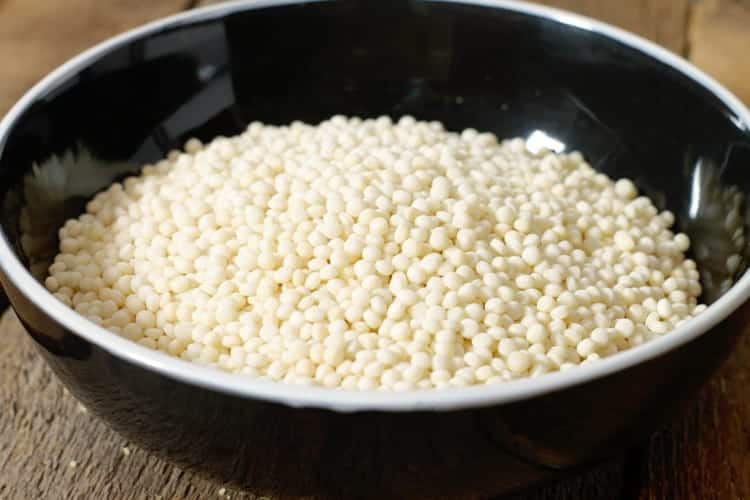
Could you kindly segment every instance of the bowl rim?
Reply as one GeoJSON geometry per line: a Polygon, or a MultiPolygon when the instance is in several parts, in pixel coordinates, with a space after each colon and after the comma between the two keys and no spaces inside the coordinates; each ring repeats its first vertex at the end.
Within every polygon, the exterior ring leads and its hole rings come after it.
{"type": "MultiPolygon", "coordinates": [[[[367,391],[351,391],[318,387],[307,387],[240,376],[190,362],[137,344],[90,321],[56,299],[42,284],[35,280],[12,250],[3,230],[0,239],[0,268],[9,283],[61,325],[116,357],[171,379],[230,395],[273,402],[296,408],[316,408],[342,412],[375,411],[393,412],[453,410],[503,404],[530,398],[598,379],[662,355],[698,337],[726,318],[750,297],[750,273],[746,273],[734,286],[701,314],[665,335],[592,364],[535,378],[527,378],[491,385],[433,390],[416,390],[399,393],[367,391]]],[[[639,51],[672,68],[710,92],[735,114],[731,118],[741,131],[750,132],[750,111],[734,95],[712,78],[679,56],[639,36],[597,20],[555,8],[512,0],[426,0],[431,2],[473,5],[538,17],[599,34],[639,51]]],[[[316,3],[323,0],[235,0],[180,13],[154,21],[111,38],[79,54],[54,70],[33,87],[17,102],[0,122],[0,154],[4,148],[10,132],[21,115],[35,100],[101,55],[141,37],[167,29],[213,20],[241,11],[296,4],[316,3]]]]}

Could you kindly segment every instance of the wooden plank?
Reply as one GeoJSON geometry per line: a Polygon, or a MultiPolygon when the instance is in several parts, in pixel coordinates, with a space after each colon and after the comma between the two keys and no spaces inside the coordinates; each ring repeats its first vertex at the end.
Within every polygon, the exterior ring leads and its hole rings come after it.
{"type": "MultiPolygon", "coordinates": [[[[82,412],[51,375],[25,339],[13,314],[8,314],[0,322],[0,414],[0,498],[219,498],[220,486],[185,473],[134,448],[126,455],[122,448],[129,445],[95,419],[82,412]],[[69,466],[71,460],[78,462],[76,467],[69,466]]],[[[643,499],[691,498],[750,498],[750,468],[748,426],[750,411],[744,392],[750,373],[744,367],[750,359],[750,347],[746,341],[681,425],[659,434],[651,442],[639,493],[643,499]]],[[[187,5],[212,3],[217,0],[189,1],[109,0],[104,7],[99,0],[0,0],[0,59],[14,62],[0,67],[0,113],[27,88],[53,66],[87,46],[145,20],[174,12],[187,5]]],[[[710,24],[726,8],[713,0],[704,0],[694,14],[688,17],[688,0],[545,0],[549,4],[577,11],[635,31],[682,54],[687,49],[685,30],[687,19],[693,19],[690,48],[693,59],[730,85],[741,85],[750,78],[739,78],[732,84],[733,74],[727,63],[717,70],[710,48],[717,35],[710,24]]],[[[632,488],[632,474],[620,459],[558,483],[517,497],[524,500],[601,499],[625,497],[625,492],[632,488]]],[[[248,493],[224,492],[234,498],[254,498],[248,493]]],[[[732,37],[724,37],[722,47],[732,44],[732,37]]],[[[742,23],[734,23],[735,32],[742,31],[742,23]]]]}
{"type": "MultiPolygon", "coordinates": [[[[86,412],[62,387],[36,353],[13,313],[8,311],[0,320],[3,341],[0,345],[0,432],[0,499],[50,498],[84,499],[93,498],[115,498],[125,500],[158,499],[192,499],[221,498],[220,492],[224,490],[224,498],[252,500],[257,498],[249,492],[235,491],[181,470],[136,448],[86,412]]],[[[515,500],[594,500],[619,497],[624,483],[621,460],[615,460],[574,477],[542,489],[517,496],[515,500]]]]}
{"type": "MultiPolygon", "coordinates": [[[[746,336],[720,372],[704,390],[691,411],[671,428],[656,435],[650,442],[640,498],[646,500],[673,498],[703,500],[743,499],[750,498],[750,400],[747,389],[750,379],[750,339],[746,336]]],[[[728,87],[750,105],[750,60],[747,53],[750,48],[750,0],[704,0],[695,4],[690,16],[688,52],[690,60],[728,87]]]]}
{"type": "Polygon", "coordinates": [[[639,497],[643,500],[669,499],[704,500],[744,499],[750,498],[750,399],[747,394],[747,388],[750,381],[750,339],[746,335],[729,361],[705,389],[691,411],[671,428],[659,433],[653,437],[648,448],[648,459],[639,497]]]}
{"type": "Polygon", "coordinates": [[[680,54],[684,53],[686,46],[685,28],[689,12],[690,0],[638,0],[616,1],[586,0],[540,0],[541,3],[569,10],[601,20],[641,35],[680,54]]]}
{"type": "Polygon", "coordinates": [[[746,64],[750,56],[750,0],[704,0],[696,4],[690,19],[689,31],[689,54],[690,60],[724,84],[746,103],[750,103],[750,64],[746,64]]]}
{"type": "MultiPolygon", "coordinates": [[[[156,499],[221,498],[218,494],[222,486],[184,472],[134,447],[84,410],[62,387],[36,353],[13,313],[9,311],[0,322],[0,399],[0,499],[50,498],[73,499],[107,498],[129,500],[156,499]]],[[[228,490],[224,493],[235,499],[252,500],[254,496],[228,490]]]]}
{"type": "MultiPolygon", "coordinates": [[[[87,499],[91,498],[150,499],[215,498],[221,486],[185,473],[132,447],[102,423],[82,411],[73,398],[67,395],[35,352],[12,313],[7,313],[0,322],[0,422],[0,499],[50,498],[87,499]]],[[[6,62],[0,66],[0,114],[4,113],[20,95],[55,66],[84,49],[115,34],[149,21],[180,11],[189,3],[185,0],[106,0],[0,0],[0,59],[6,62]]],[[[228,493],[224,497],[253,499],[251,495],[228,493]]]]}
{"type": "Polygon", "coordinates": [[[0,0],[0,60],[4,62],[0,67],[0,114],[4,113],[27,89],[56,66],[83,50],[113,35],[152,20],[180,11],[186,4],[188,0],[107,0],[103,2],[99,0],[0,0]]]}

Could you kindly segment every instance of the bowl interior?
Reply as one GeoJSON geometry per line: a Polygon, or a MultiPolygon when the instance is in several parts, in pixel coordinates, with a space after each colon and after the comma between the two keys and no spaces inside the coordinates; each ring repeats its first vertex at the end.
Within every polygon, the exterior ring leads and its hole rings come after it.
{"type": "Polygon", "coordinates": [[[190,137],[205,139],[238,133],[254,120],[280,125],[295,120],[316,122],[338,113],[365,117],[413,115],[419,119],[440,120],[451,130],[473,127],[502,137],[530,137],[563,150],[580,150],[593,166],[614,177],[628,176],[661,207],[675,212],[679,229],[688,233],[693,241],[692,257],[700,264],[705,301],[714,302],[744,271],[749,253],[745,235],[748,207],[744,197],[750,190],[750,137],[737,114],[712,93],[671,66],[601,33],[508,9],[447,2],[348,2],[340,1],[253,8],[253,4],[214,11],[142,35],[122,45],[98,52],[55,81],[23,112],[0,143],[0,192],[3,202],[1,221],[6,235],[35,276],[43,278],[50,258],[57,252],[56,230],[66,218],[80,213],[86,199],[105,186],[178,148],[190,137]]]}

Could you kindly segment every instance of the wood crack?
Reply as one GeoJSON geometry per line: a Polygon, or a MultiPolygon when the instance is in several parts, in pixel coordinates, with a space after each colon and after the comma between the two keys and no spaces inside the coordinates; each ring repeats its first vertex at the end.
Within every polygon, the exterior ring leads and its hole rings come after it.
{"type": "Polygon", "coordinates": [[[686,59],[690,59],[692,47],[691,32],[696,6],[703,0],[694,0],[689,2],[685,10],[683,36],[682,56],[686,59]]]}
{"type": "Polygon", "coordinates": [[[188,0],[183,8],[184,11],[190,10],[195,8],[200,5],[201,1],[202,0],[188,0]]]}

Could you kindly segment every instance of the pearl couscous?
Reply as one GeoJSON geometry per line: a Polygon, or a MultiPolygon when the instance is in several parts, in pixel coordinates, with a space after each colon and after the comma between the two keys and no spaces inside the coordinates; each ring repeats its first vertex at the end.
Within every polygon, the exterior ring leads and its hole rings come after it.
{"type": "Polygon", "coordinates": [[[701,292],[696,264],[683,256],[690,244],[687,235],[671,233],[673,214],[659,211],[626,179],[614,181],[590,167],[579,154],[530,153],[522,139],[499,142],[494,135],[468,129],[459,134],[445,131],[441,124],[404,117],[395,124],[387,117],[369,120],[337,116],[316,126],[296,122],[282,128],[255,123],[235,138],[218,138],[206,146],[194,138],[162,161],[94,196],[81,217],[68,221],[60,231],[59,251],[45,284],[57,298],[94,322],[145,346],[188,360],[236,373],[284,382],[363,390],[410,390],[493,383],[565,369],[601,359],[664,334],[705,308],[696,301],[701,292]]]}

